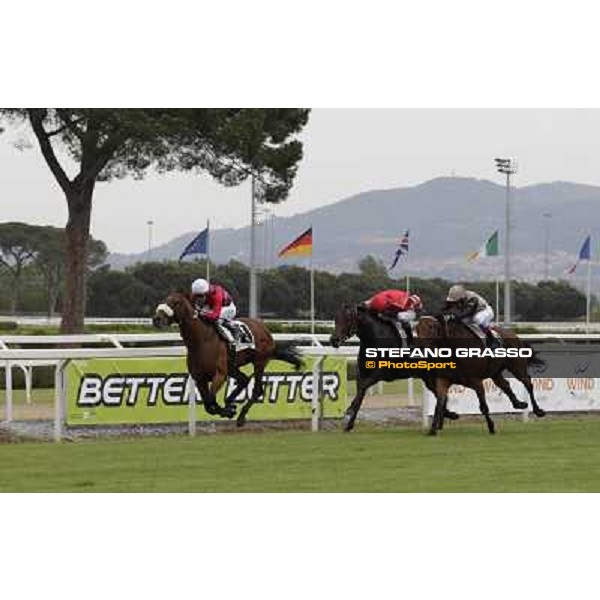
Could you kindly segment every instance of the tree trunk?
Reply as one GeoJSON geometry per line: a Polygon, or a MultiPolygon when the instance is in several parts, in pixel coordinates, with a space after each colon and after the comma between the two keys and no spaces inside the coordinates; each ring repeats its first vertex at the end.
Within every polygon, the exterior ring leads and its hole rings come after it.
{"type": "Polygon", "coordinates": [[[66,238],[66,250],[67,256],[65,289],[61,325],[61,333],[81,333],[84,329],[84,322],[86,298],[86,272],[92,200],[95,182],[90,182],[67,194],[67,200],[69,216],[65,230],[66,238]]]}
{"type": "Polygon", "coordinates": [[[19,297],[20,286],[21,270],[17,264],[16,270],[13,274],[13,282],[11,294],[11,312],[12,316],[16,316],[19,297]]]}
{"type": "Polygon", "coordinates": [[[47,317],[49,321],[54,315],[57,299],[58,293],[55,286],[50,287],[48,291],[47,317]]]}
{"type": "Polygon", "coordinates": [[[16,315],[17,306],[18,298],[18,279],[14,279],[13,282],[13,286],[11,296],[11,315],[14,316],[16,315]]]}

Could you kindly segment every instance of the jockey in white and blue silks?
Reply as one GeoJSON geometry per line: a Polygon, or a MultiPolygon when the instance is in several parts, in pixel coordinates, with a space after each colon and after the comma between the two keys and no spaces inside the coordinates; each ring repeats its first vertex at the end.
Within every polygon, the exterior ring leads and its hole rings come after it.
{"type": "Polygon", "coordinates": [[[493,348],[499,345],[498,339],[492,331],[491,326],[494,316],[494,312],[492,308],[482,296],[472,291],[466,289],[461,285],[455,285],[450,288],[446,301],[445,312],[451,312],[455,315],[456,319],[466,325],[474,324],[478,326],[485,335],[486,340],[488,347],[493,348]]]}

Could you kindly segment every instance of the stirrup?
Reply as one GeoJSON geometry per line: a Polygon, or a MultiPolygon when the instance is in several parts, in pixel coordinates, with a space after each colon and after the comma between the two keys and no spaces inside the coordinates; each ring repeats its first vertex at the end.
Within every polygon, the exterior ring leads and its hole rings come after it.
{"type": "Polygon", "coordinates": [[[487,333],[485,339],[486,343],[486,347],[490,349],[495,349],[501,347],[502,344],[501,344],[499,339],[492,333],[488,334],[487,333]]]}

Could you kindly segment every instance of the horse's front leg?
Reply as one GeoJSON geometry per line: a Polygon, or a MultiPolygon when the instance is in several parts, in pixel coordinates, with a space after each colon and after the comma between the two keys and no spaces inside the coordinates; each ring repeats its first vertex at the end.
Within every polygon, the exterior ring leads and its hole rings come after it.
{"type": "Polygon", "coordinates": [[[439,378],[441,379],[436,379],[434,385],[430,388],[433,392],[436,398],[436,405],[429,432],[429,435],[433,436],[437,435],[437,432],[442,430],[443,428],[444,417],[446,412],[447,398],[448,390],[451,384],[449,380],[439,378]]]}
{"type": "Polygon", "coordinates": [[[226,398],[225,403],[225,407],[233,405],[241,392],[249,386],[250,379],[247,375],[240,370],[236,368],[236,370],[231,374],[235,382],[235,387],[229,394],[226,398]]]}
{"type": "Polygon", "coordinates": [[[355,397],[346,411],[344,417],[344,431],[351,431],[354,427],[355,421],[365,396],[367,390],[373,385],[378,382],[380,378],[377,373],[371,374],[365,377],[361,376],[359,371],[359,376],[357,380],[357,392],[355,397]]]}
{"type": "Polygon", "coordinates": [[[206,412],[211,415],[215,415],[220,414],[220,408],[209,388],[208,380],[204,377],[194,376],[194,380],[204,406],[206,412]]]}
{"type": "Polygon", "coordinates": [[[494,423],[491,418],[489,409],[485,395],[485,391],[482,382],[478,381],[470,386],[476,392],[479,402],[479,406],[480,410],[486,421],[487,426],[490,434],[495,434],[495,427],[494,423]]]}
{"type": "Polygon", "coordinates": [[[519,400],[516,396],[509,383],[504,377],[501,373],[500,373],[491,379],[494,383],[501,391],[507,395],[514,409],[523,410],[528,408],[528,404],[519,400]]]}
{"type": "Polygon", "coordinates": [[[222,370],[218,370],[210,381],[206,375],[193,376],[198,390],[202,399],[204,407],[207,413],[211,415],[218,415],[222,417],[232,418],[236,411],[235,406],[231,406],[223,408],[218,403],[216,399],[218,393],[227,378],[225,374],[222,370]]]}
{"type": "Polygon", "coordinates": [[[242,427],[245,423],[247,414],[253,404],[260,399],[264,392],[263,376],[266,365],[266,363],[255,364],[254,373],[254,384],[251,396],[242,407],[238,416],[236,423],[238,427],[242,427]]]}

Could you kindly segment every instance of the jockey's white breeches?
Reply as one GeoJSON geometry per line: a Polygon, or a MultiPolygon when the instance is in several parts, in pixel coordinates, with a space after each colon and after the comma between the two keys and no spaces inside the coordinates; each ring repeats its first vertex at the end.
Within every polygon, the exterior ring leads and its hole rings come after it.
{"type": "Polygon", "coordinates": [[[228,306],[222,307],[219,318],[225,320],[231,320],[235,319],[236,315],[236,306],[232,301],[228,306]]]}
{"type": "Polygon", "coordinates": [[[396,317],[399,322],[408,322],[413,321],[416,319],[416,315],[415,311],[410,310],[408,311],[402,311],[397,313],[397,317],[396,317]]]}
{"type": "Polygon", "coordinates": [[[494,318],[494,312],[492,308],[488,306],[488,307],[474,314],[470,320],[477,325],[483,329],[488,329],[490,326],[494,318]]]}

